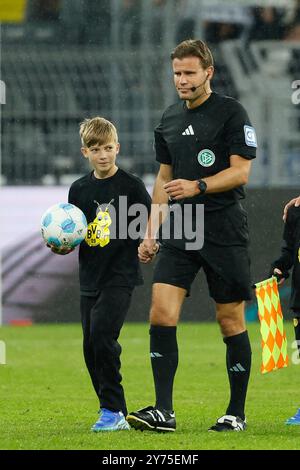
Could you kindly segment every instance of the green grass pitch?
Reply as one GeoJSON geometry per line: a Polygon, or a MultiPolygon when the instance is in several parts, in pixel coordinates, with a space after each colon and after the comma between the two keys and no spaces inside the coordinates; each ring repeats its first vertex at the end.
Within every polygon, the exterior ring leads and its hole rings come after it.
{"type": "MultiPolygon", "coordinates": [[[[264,449],[299,449],[300,427],[284,425],[285,419],[293,415],[300,404],[300,365],[292,364],[287,368],[264,375],[260,373],[261,354],[259,324],[249,324],[249,330],[253,352],[253,365],[246,410],[248,427],[245,433],[208,433],[207,428],[224,413],[228,398],[228,385],[225,367],[225,346],[222,341],[216,324],[183,323],[178,326],[179,352],[179,366],[175,381],[174,401],[177,419],[177,431],[172,435],[133,431],[94,434],[89,431],[97,416],[97,401],[83,361],[81,346],[81,328],[78,324],[66,325],[45,325],[19,328],[13,327],[0,327],[0,339],[6,343],[7,365],[0,365],[0,393],[1,449],[64,449],[139,450],[264,449]]],[[[122,352],[122,371],[129,411],[152,404],[154,395],[148,348],[148,324],[126,324],[121,334],[122,352]]],[[[290,346],[294,339],[292,323],[286,323],[290,358],[294,351],[290,346]]]]}

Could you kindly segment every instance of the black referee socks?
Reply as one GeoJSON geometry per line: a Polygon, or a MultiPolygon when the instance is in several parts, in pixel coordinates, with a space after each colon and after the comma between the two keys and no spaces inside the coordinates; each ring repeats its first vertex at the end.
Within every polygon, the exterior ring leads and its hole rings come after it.
{"type": "Polygon", "coordinates": [[[230,389],[231,393],[230,400],[226,413],[227,414],[240,417],[241,419],[245,419],[244,410],[247,390],[251,366],[251,348],[247,330],[246,331],[237,335],[226,337],[223,340],[227,346],[226,361],[227,369],[230,385],[230,389]]]}
{"type": "MultiPolygon", "coordinates": [[[[176,335],[176,327],[171,327],[155,326],[151,325],[150,330],[150,354],[156,394],[156,402],[155,407],[162,410],[173,411],[173,404],[172,400],[174,379],[178,364],[178,349],[176,335]]],[[[224,338],[227,348],[226,360],[231,392],[230,402],[226,412],[228,414],[245,418],[244,412],[245,402],[251,366],[251,348],[247,331],[240,334],[224,338]]]]}
{"type": "Polygon", "coordinates": [[[174,327],[157,326],[151,325],[149,330],[150,336],[150,352],[151,362],[155,386],[156,398],[156,403],[155,407],[161,410],[165,410],[169,412],[173,412],[173,404],[172,400],[174,379],[178,364],[178,350],[176,334],[176,326],[174,327]]]}

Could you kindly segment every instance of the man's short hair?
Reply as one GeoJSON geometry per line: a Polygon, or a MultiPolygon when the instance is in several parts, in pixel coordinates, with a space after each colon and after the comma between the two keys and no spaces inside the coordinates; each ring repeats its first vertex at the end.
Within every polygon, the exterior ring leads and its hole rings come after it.
{"type": "Polygon", "coordinates": [[[90,147],[97,144],[99,145],[103,145],[109,142],[113,142],[118,143],[118,137],[116,127],[109,121],[101,117],[95,117],[90,119],[86,119],[80,123],[80,128],[79,132],[82,144],[85,147],[90,147]]]}
{"type": "Polygon", "coordinates": [[[178,45],[174,49],[171,54],[171,58],[172,60],[176,58],[180,60],[184,58],[194,56],[199,58],[202,65],[204,69],[214,65],[214,62],[212,54],[206,43],[201,40],[197,40],[189,39],[182,42],[178,45]]]}

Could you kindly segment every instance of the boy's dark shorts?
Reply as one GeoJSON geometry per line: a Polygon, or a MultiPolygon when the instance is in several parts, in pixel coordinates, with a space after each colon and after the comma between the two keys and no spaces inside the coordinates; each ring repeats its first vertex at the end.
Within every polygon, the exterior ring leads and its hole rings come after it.
{"type": "Polygon", "coordinates": [[[245,300],[251,300],[252,296],[250,270],[250,263],[247,246],[220,246],[208,243],[205,243],[205,247],[199,251],[184,251],[165,243],[161,247],[157,257],[156,264],[154,270],[153,283],[162,283],[172,285],[183,288],[187,290],[187,297],[190,293],[190,288],[199,270],[203,268],[206,275],[210,296],[218,303],[226,303],[237,302],[245,300]]]}

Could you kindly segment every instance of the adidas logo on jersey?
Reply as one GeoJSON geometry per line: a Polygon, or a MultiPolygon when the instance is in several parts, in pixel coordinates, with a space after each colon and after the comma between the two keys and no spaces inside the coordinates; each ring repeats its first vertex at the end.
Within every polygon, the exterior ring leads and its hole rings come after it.
{"type": "Polygon", "coordinates": [[[192,125],[189,125],[184,131],[183,133],[182,131],[182,135],[194,135],[194,131],[192,125]]]}

